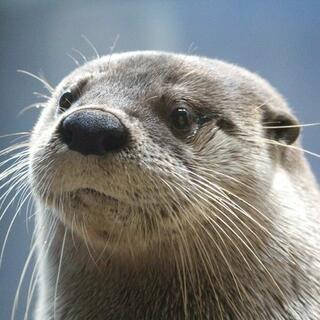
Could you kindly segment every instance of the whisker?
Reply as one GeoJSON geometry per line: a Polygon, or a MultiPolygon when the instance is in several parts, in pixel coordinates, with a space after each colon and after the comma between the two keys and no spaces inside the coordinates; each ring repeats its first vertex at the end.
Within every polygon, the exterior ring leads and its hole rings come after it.
{"type": "MultiPolygon", "coordinates": [[[[44,256],[47,256],[50,248],[53,242],[54,238],[57,228],[56,229],[58,220],[57,218],[53,218],[53,220],[50,224],[50,227],[45,240],[39,244],[38,239],[35,239],[35,241],[40,248],[40,251],[38,252],[36,261],[34,264],[34,269],[32,273],[29,285],[27,297],[27,303],[24,318],[24,320],[27,320],[28,318],[29,311],[34,292],[36,287],[40,272],[39,267],[39,265],[44,256]],[[50,236],[51,238],[49,242],[49,240],[50,236]],[[47,246],[46,250],[45,246],[47,246]]],[[[36,235],[40,232],[40,228],[45,226],[36,226],[34,233],[36,235]]]]}
{"type": "MultiPolygon", "coordinates": [[[[30,192],[28,195],[25,199],[20,205],[17,209],[16,212],[13,217],[10,223],[7,231],[5,236],[1,251],[0,256],[0,269],[1,267],[4,253],[7,241],[9,237],[11,230],[16,219],[16,218],[20,212],[20,210],[25,201],[28,199],[28,196],[30,196],[30,192]]],[[[17,196],[18,194],[13,197],[13,200],[10,201],[10,205],[12,203],[17,196]]]]}
{"type": "Polygon", "coordinates": [[[55,287],[54,290],[54,296],[53,307],[53,311],[54,319],[58,319],[57,316],[57,301],[58,295],[57,297],[58,291],[58,287],[60,276],[61,269],[65,246],[66,239],[67,233],[67,228],[65,228],[65,230],[62,241],[60,255],[59,261],[57,274],[55,287]]]}
{"type": "MultiPolygon", "coordinates": [[[[265,271],[268,275],[277,289],[281,294],[284,298],[285,297],[282,290],[281,289],[277,283],[274,278],[257,255],[256,254],[251,246],[250,244],[250,246],[236,233],[234,231],[224,220],[219,217],[219,215],[214,216],[224,224],[229,231],[233,234],[234,234],[250,253],[257,261],[265,271]]],[[[252,269],[251,268],[246,259],[240,250],[238,250],[239,253],[242,257],[250,269],[252,269]]],[[[203,201],[207,203],[207,199],[204,198],[198,194],[197,193],[197,197],[200,197],[203,201]]],[[[211,204],[216,211],[217,209],[220,213],[224,214],[223,213],[220,209],[215,206],[211,204]]],[[[233,243],[233,244],[236,249],[238,248],[231,238],[228,239],[233,243]]],[[[214,220],[209,216],[208,215],[209,220],[214,223],[214,220]]],[[[224,215],[225,219],[226,218],[228,216],[224,215]]],[[[251,242],[246,238],[249,243],[251,242]]],[[[229,220],[232,224],[233,224],[233,222],[229,220]]],[[[186,183],[182,183],[181,185],[185,184],[186,183]]],[[[224,232],[223,230],[220,231],[224,232]]],[[[210,203],[207,204],[210,205],[210,203]]],[[[228,236],[227,233],[226,236],[228,236]]]]}
{"type": "Polygon", "coordinates": [[[11,320],[14,320],[17,307],[18,307],[19,298],[21,287],[27,271],[29,267],[33,257],[36,250],[36,244],[35,242],[32,246],[31,250],[30,250],[27,258],[21,273],[17,289],[14,300],[11,315],[11,320]]]}
{"type": "Polygon", "coordinates": [[[47,101],[43,101],[45,102],[40,102],[31,104],[28,106],[24,108],[20,111],[19,112],[17,116],[18,116],[18,117],[22,115],[26,112],[34,108],[38,110],[42,108],[45,108],[46,106],[47,101]]]}
{"type": "MultiPolygon", "coordinates": [[[[27,175],[26,171],[25,173],[21,173],[21,175],[18,180],[14,182],[14,183],[0,198],[1,202],[0,206],[1,210],[7,198],[17,185],[20,185],[23,180],[25,180],[25,178],[27,175]]],[[[0,217],[0,221],[2,220],[8,209],[15,200],[19,195],[19,191],[18,193],[16,193],[3,210],[0,217]]],[[[29,187],[25,184],[23,184],[22,183],[21,188],[25,188],[29,187]]],[[[11,183],[11,180],[10,181],[11,183]]]]}
{"type": "Polygon", "coordinates": [[[256,112],[259,108],[260,109],[266,106],[276,98],[271,98],[267,100],[261,104],[256,107],[255,110],[256,112]]]}
{"type": "MultiPolygon", "coordinates": [[[[205,263],[203,259],[203,265],[208,276],[210,282],[211,276],[209,270],[214,270],[214,269],[210,262],[211,259],[209,254],[206,249],[204,242],[202,242],[201,238],[196,230],[193,225],[193,223],[186,220],[188,224],[193,230],[197,240],[200,242],[200,246],[197,245],[201,260],[203,250],[206,254],[205,258],[206,262],[205,263]],[[210,266],[207,268],[207,264],[210,266]]],[[[203,230],[209,237],[220,253],[229,269],[232,276],[235,282],[236,287],[238,291],[241,298],[240,288],[239,290],[240,281],[239,284],[235,275],[232,270],[232,268],[216,241],[208,231],[196,217],[193,212],[192,216],[195,221],[203,230]]],[[[226,248],[227,247],[224,241],[219,232],[214,226],[215,224],[219,228],[221,227],[213,220],[214,225],[212,225],[216,233],[226,248]]],[[[194,206],[194,201],[191,201],[194,197],[186,190],[189,195],[186,199],[192,207],[196,209],[195,204],[194,206]]],[[[185,195],[181,190],[181,185],[175,185],[175,189],[180,193],[178,194],[185,195]]],[[[216,297],[218,304],[219,309],[219,300],[216,295],[215,291],[215,287],[211,281],[211,285],[213,292],[216,297]]],[[[223,314],[220,308],[220,314],[222,320],[223,314]]],[[[223,290],[224,287],[220,281],[220,286],[223,290]]],[[[218,282],[219,284],[219,279],[214,276],[218,282]]],[[[165,184],[168,182],[162,180],[165,184]]],[[[232,304],[231,300],[228,302],[232,304]]],[[[235,305],[234,307],[235,311],[236,309],[235,305]]],[[[204,208],[200,209],[203,210],[204,208]]],[[[171,183],[172,185],[172,180],[171,183]]],[[[187,188],[182,188],[185,189],[187,188]]],[[[194,236],[193,239],[194,241],[194,236]]]]}
{"type": "Polygon", "coordinates": [[[286,148],[300,151],[306,154],[311,155],[315,157],[320,158],[320,154],[318,154],[314,152],[309,151],[300,147],[299,147],[292,145],[287,145],[270,139],[264,138],[260,138],[264,141],[269,144],[278,146],[286,148]]]}
{"type": "Polygon", "coordinates": [[[18,143],[10,146],[0,151],[0,156],[3,156],[19,149],[21,149],[25,148],[29,146],[29,142],[20,142],[22,143],[18,143]]]}
{"type": "Polygon", "coordinates": [[[54,91],[54,88],[45,80],[39,76],[36,75],[30,72],[20,69],[18,69],[17,72],[28,75],[29,76],[41,82],[47,90],[51,93],[54,91]]]}
{"type": "Polygon", "coordinates": [[[75,63],[77,67],[80,67],[80,65],[79,61],[72,56],[72,55],[67,53],[67,56],[72,59],[74,63],[75,63]]]}
{"type": "Polygon", "coordinates": [[[120,37],[120,36],[121,35],[117,34],[109,50],[109,59],[107,65],[107,70],[109,69],[111,61],[111,58],[114,52],[116,46],[120,37]]]}
{"type": "Polygon", "coordinates": [[[85,63],[88,62],[88,61],[85,55],[79,50],[75,48],[72,48],[72,50],[78,54],[82,58],[85,63]]]}
{"type": "MultiPolygon", "coordinates": [[[[320,124],[320,123],[309,123],[307,124],[288,125],[284,125],[274,126],[276,125],[270,126],[263,126],[263,128],[268,129],[280,129],[285,128],[308,127],[319,126],[320,124]]],[[[271,122],[271,124],[275,124],[275,122],[271,122]]],[[[265,124],[264,122],[263,124],[265,124]]]]}
{"type": "Polygon", "coordinates": [[[2,135],[1,134],[0,138],[4,138],[8,137],[24,135],[30,135],[30,132],[16,132],[18,133],[14,133],[2,135]]]}
{"type": "Polygon", "coordinates": [[[97,50],[90,40],[83,34],[80,36],[87,42],[94,52],[96,56],[96,58],[100,58],[100,55],[99,55],[97,50]]]}
{"type": "Polygon", "coordinates": [[[33,92],[33,96],[34,95],[40,98],[45,98],[43,99],[49,100],[50,98],[50,97],[46,95],[39,92],[35,92],[37,91],[33,92]]]}

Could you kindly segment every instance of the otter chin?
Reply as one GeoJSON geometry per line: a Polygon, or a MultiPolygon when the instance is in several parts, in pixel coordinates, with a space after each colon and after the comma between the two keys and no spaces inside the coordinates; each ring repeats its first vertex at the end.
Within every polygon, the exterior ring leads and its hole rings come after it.
{"type": "Polygon", "coordinates": [[[53,91],[32,132],[29,144],[29,179],[36,205],[36,240],[39,263],[38,294],[34,319],[246,319],[296,319],[320,319],[320,211],[318,186],[300,147],[300,125],[282,96],[262,78],[240,67],[220,61],[202,57],[160,52],[142,51],[105,56],[89,62],[67,75],[53,91]]]}

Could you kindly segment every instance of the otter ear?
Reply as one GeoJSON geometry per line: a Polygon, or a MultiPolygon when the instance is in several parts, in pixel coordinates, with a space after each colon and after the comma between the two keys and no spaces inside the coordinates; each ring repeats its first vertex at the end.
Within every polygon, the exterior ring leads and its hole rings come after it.
{"type": "Polygon", "coordinates": [[[281,143],[292,144],[295,142],[299,135],[300,131],[299,124],[297,120],[294,116],[289,113],[285,111],[280,111],[272,110],[271,108],[267,108],[264,112],[263,119],[263,126],[265,130],[267,138],[275,140],[281,142],[281,143]]]}

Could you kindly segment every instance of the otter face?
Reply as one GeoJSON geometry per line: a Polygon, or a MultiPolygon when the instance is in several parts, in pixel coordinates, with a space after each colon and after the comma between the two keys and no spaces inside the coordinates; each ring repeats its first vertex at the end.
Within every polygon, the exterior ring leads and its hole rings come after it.
{"type": "Polygon", "coordinates": [[[170,241],[198,228],[206,228],[214,223],[218,226],[225,224],[225,217],[237,224],[236,216],[242,214],[234,208],[250,202],[250,197],[261,196],[270,188],[275,156],[266,139],[277,140],[283,143],[293,143],[298,134],[297,129],[266,130],[263,123],[292,124],[294,120],[282,98],[263,80],[240,68],[218,61],[195,57],[151,52],[139,52],[107,56],[91,62],[77,69],[63,80],[56,88],[33,131],[30,150],[30,178],[37,199],[67,226],[83,236],[84,230],[93,244],[133,242],[148,246],[155,242],[170,241]]]}

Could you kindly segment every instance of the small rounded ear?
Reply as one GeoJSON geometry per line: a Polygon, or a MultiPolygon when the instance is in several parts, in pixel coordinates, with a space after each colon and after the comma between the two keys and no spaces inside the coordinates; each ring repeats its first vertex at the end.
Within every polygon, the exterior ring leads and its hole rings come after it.
{"type": "Polygon", "coordinates": [[[299,136],[300,130],[299,124],[297,120],[294,116],[287,112],[283,111],[271,110],[273,109],[269,108],[265,110],[263,118],[263,126],[266,132],[266,136],[271,139],[284,143],[289,144],[293,144],[299,136]]]}

